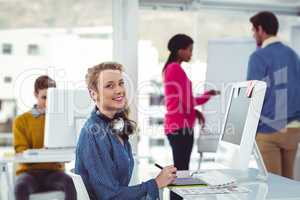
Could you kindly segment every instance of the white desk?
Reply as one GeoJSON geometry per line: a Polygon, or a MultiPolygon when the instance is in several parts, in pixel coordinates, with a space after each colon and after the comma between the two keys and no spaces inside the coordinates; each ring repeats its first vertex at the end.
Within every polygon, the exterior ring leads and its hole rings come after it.
{"type": "MultiPolygon", "coordinates": [[[[269,174],[267,182],[260,181],[255,178],[258,170],[254,169],[249,169],[248,173],[244,174],[238,172],[233,170],[221,170],[237,178],[239,186],[243,186],[249,189],[251,191],[248,193],[243,193],[237,194],[239,193],[227,194],[219,194],[207,195],[181,196],[186,200],[238,200],[236,199],[243,200],[300,200],[300,182],[289,179],[273,174],[269,174]]],[[[198,188],[201,189],[201,187],[198,188]]]]}
{"type": "MultiPolygon", "coordinates": [[[[58,162],[69,162],[75,159],[75,154],[54,155],[46,155],[48,156],[43,155],[25,156],[21,154],[14,156],[0,157],[0,179],[4,174],[8,187],[7,196],[9,200],[14,199],[13,194],[13,188],[12,181],[9,174],[8,168],[8,164],[11,163],[39,163],[58,162]]],[[[0,200],[1,198],[2,200],[1,196],[4,194],[0,193],[0,200]]]]}

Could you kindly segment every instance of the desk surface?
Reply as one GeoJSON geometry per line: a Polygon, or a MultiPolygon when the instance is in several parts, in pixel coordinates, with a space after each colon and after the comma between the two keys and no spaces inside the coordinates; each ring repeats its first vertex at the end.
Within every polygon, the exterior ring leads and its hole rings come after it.
{"type": "MultiPolygon", "coordinates": [[[[58,154],[52,155],[24,155],[20,154],[5,156],[0,156],[0,182],[2,173],[5,174],[7,187],[7,194],[7,199],[13,199],[13,186],[12,181],[9,175],[8,168],[8,163],[39,163],[60,162],[69,162],[75,159],[75,153],[65,153],[62,155],[58,154]]],[[[3,195],[0,190],[0,199],[4,199],[3,198],[3,195]]],[[[6,197],[4,197],[5,200],[6,198],[6,197]]]]}
{"type": "Polygon", "coordinates": [[[238,179],[238,185],[248,188],[250,191],[249,193],[221,194],[206,195],[188,196],[183,196],[185,200],[235,200],[239,199],[244,200],[300,200],[300,182],[289,179],[273,174],[269,174],[267,182],[257,180],[256,177],[258,171],[255,169],[249,169],[248,173],[241,174],[238,172],[231,170],[221,170],[233,176],[238,179]]]}
{"type": "Polygon", "coordinates": [[[35,163],[54,162],[69,162],[75,159],[75,154],[66,154],[62,155],[30,155],[25,156],[21,155],[9,156],[0,156],[0,164],[3,163],[7,163],[11,162],[18,163],[35,163]]]}

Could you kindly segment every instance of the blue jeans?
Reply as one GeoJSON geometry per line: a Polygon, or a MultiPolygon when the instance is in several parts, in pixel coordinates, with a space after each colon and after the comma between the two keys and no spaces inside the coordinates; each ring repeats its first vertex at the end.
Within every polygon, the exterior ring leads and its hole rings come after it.
{"type": "Polygon", "coordinates": [[[17,178],[14,190],[16,200],[28,200],[30,194],[41,192],[57,190],[63,191],[65,194],[65,200],[76,200],[77,198],[76,190],[73,183],[72,178],[62,171],[42,170],[32,170],[32,171],[21,173],[17,178]]]}

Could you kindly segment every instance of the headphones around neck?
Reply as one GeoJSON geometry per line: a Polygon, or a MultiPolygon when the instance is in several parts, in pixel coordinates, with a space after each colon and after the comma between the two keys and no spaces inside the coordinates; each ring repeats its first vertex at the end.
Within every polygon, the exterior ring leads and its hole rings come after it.
{"type": "Polygon", "coordinates": [[[125,126],[125,122],[123,118],[122,117],[117,115],[117,116],[112,119],[108,117],[103,114],[98,110],[97,109],[96,113],[98,116],[102,118],[109,123],[109,128],[111,128],[112,132],[113,133],[118,135],[119,134],[123,134],[125,126]]]}
{"type": "Polygon", "coordinates": [[[110,126],[111,124],[112,131],[113,133],[118,134],[123,134],[124,129],[125,125],[124,119],[122,117],[118,117],[118,118],[112,120],[110,126]]]}

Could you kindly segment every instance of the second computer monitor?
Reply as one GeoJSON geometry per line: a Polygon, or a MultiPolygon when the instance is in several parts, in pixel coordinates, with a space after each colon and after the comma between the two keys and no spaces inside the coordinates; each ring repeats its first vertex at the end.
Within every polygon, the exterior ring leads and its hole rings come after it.
{"type": "Polygon", "coordinates": [[[254,145],[257,128],[264,99],[266,88],[266,83],[261,81],[246,81],[248,82],[233,83],[226,112],[221,134],[216,156],[216,162],[232,169],[238,169],[243,170],[248,169],[248,167],[254,145]]]}
{"type": "Polygon", "coordinates": [[[67,89],[49,88],[47,96],[47,104],[45,124],[45,129],[44,148],[71,148],[76,146],[76,141],[81,128],[85,121],[89,116],[94,105],[87,90],[83,89],[67,89]]]}

